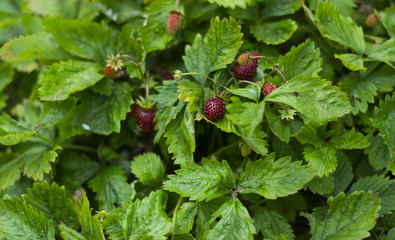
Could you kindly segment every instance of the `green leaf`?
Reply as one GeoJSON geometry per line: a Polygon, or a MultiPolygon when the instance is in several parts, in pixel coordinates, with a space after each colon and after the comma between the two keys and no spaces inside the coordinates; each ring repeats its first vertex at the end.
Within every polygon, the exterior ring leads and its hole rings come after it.
{"type": "Polygon", "coordinates": [[[67,181],[72,180],[76,182],[81,185],[96,175],[96,174],[100,169],[100,164],[94,161],[85,155],[82,155],[75,152],[63,152],[61,160],[57,166],[60,170],[57,171],[57,181],[65,184],[67,181]]]}
{"type": "Polygon", "coordinates": [[[89,0],[71,0],[67,1],[57,0],[54,1],[50,0],[27,0],[27,5],[35,14],[46,16],[50,15],[55,17],[57,16],[61,16],[72,19],[75,18],[89,18],[91,19],[97,15],[97,9],[91,4],[89,0]]]}
{"type": "Polygon", "coordinates": [[[213,213],[212,218],[206,223],[205,227],[210,229],[204,233],[203,239],[209,240],[211,239],[224,240],[254,240],[253,234],[256,234],[256,229],[250,216],[247,209],[243,205],[236,197],[235,201],[230,199],[223,204],[217,211],[213,213]],[[221,218],[217,223],[216,219],[220,217],[221,218]],[[208,227],[214,223],[214,227],[208,227]]]}
{"type": "Polygon", "coordinates": [[[371,58],[385,63],[395,69],[395,65],[391,62],[395,62],[395,39],[391,38],[374,49],[369,53],[368,54],[369,58],[371,58]]]}
{"type": "Polygon", "coordinates": [[[298,111],[303,114],[313,122],[320,124],[324,124],[329,121],[335,120],[339,117],[343,116],[351,110],[351,106],[347,99],[346,93],[340,91],[337,86],[332,86],[330,82],[323,80],[318,77],[306,76],[299,76],[290,80],[267,96],[265,99],[266,101],[279,102],[289,105],[298,111]],[[294,92],[300,93],[295,97],[294,92]]]}
{"type": "Polygon", "coordinates": [[[111,1],[113,0],[100,0],[100,2],[94,2],[95,6],[101,11],[101,13],[105,15],[113,21],[119,24],[123,23],[128,20],[141,16],[143,11],[143,8],[140,3],[136,2],[131,2],[127,0],[111,1]]]}
{"type": "Polygon", "coordinates": [[[178,86],[178,90],[177,90],[179,93],[178,98],[186,102],[189,102],[187,110],[188,110],[188,113],[192,113],[193,114],[194,112],[199,110],[202,99],[203,98],[204,90],[200,85],[195,82],[187,81],[179,81],[178,86]]]}
{"type": "Polygon", "coordinates": [[[211,3],[215,3],[221,6],[226,8],[230,8],[235,9],[233,8],[238,7],[244,9],[245,9],[248,4],[248,6],[252,6],[255,4],[255,0],[204,0],[211,3]]]}
{"type": "Polygon", "coordinates": [[[271,45],[277,45],[283,43],[291,38],[292,34],[297,30],[297,26],[296,22],[290,19],[284,19],[286,20],[281,20],[273,22],[267,22],[254,25],[250,26],[250,30],[252,34],[257,40],[265,43],[271,45]]]}
{"type": "Polygon", "coordinates": [[[135,202],[131,202],[125,205],[124,208],[120,208],[107,215],[103,222],[103,225],[107,235],[113,240],[134,239],[148,240],[152,239],[159,240],[164,240],[168,238],[164,237],[171,231],[172,222],[165,211],[167,197],[164,191],[151,192],[151,194],[142,200],[136,200],[135,202]]]}
{"type": "Polygon", "coordinates": [[[309,145],[304,148],[304,155],[305,159],[308,163],[309,166],[316,172],[317,176],[321,177],[323,176],[327,176],[335,170],[337,165],[336,150],[334,147],[327,145],[320,148],[315,147],[311,145],[309,145]]]}
{"type": "Polygon", "coordinates": [[[222,161],[222,163],[216,160],[211,160],[204,158],[202,160],[202,166],[192,162],[191,163],[187,162],[183,168],[175,171],[177,175],[169,175],[169,180],[164,183],[164,188],[169,191],[175,192],[186,197],[190,197],[191,200],[206,201],[216,198],[228,193],[233,189],[235,182],[232,170],[226,161],[222,161]]]}
{"type": "Polygon", "coordinates": [[[354,192],[364,190],[362,191],[376,193],[381,200],[380,205],[381,205],[380,214],[391,214],[395,209],[395,181],[385,177],[381,175],[381,176],[374,175],[359,179],[358,181],[354,183],[348,192],[349,195],[354,192]]]}
{"type": "Polygon", "coordinates": [[[334,4],[329,1],[320,2],[318,9],[315,16],[319,19],[318,23],[321,29],[321,34],[325,37],[329,39],[337,42],[346,47],[349,47],[358,52],[359,54],[363,54],[365,50],[365,44],[363,36],[363,30],[349,17],[346,18],[341,15],[337,9],[334,4]]]}
{"type": "Polygon", "coordinates": [[[38,83],[41,87],[39,89],[40,100],[57,101],[64,100],[68,98],[70,94],[86,89],[88,87],[93,85],[105,76],[101,73],[97,73],[101,70],[101,67],[95,63],[79,61],[70,60],[54,64],[46,70],[43,76],[39,79],[38,83]]]}
{"type": "Polygon", "coordinates": [[[240,173],[240,177],[237,186],[241,193],[256,193],[268,199],[275,199],[278,197],[283,197],[295,193],[305,185],[308,182],[312,179],[314,175],[310,168],[306,166],[302,166],[302,161],[298,161],[292,162],[290,156],[281,158],[275,161],[274,153],[265,158],[253,162],[248,161],[244,170],[240,173]]]}
{"type": "Polygon", "coordinates": [[[260,231],[264,238],[275,239],[294,239],[293,231],[290,225],[284,217],[278,213],[262,207],[256,207],[255,214],[253,219],[255,224],[256,229],[260,231]],[[279,237],[283,234],[285,234],[287,238],[279,237]]]}
{"type": "Polygon", "coordinates": [[[168,124],[164,134],[166,138],[166,144],[168,145],[168,149],[169,153],[173,153],[173,159],[175,159],[175,164],[179,164],[183,165],[189,162],[193,162],[193,153],[196,147],[195,142],[195,137],[194,116],[186,111],[186,109],[182,112],[178,113],[177,117],[168,124]]]}
{"type": "Polygon", "coordinates": [[[97,23],[93,22],[88,19],[75,20],[71,20],[59,17],[55,18],[51,17],[47,17],[43,19],[43,23],[47,31],[51,33],[56,39],[62,48],[71,53],[82,58],[91,59],[99,62],[103,62],[103,67],[105,64],[105,60],[107,59],[107,55],[116,53],[112,52],[106,52],[114,46],[114,40],[112,37],[112,31],[97,23]]]}
{"type": "Polygon", "coordinates": [[[376,107],[374,113],[374,118],[370,119],[373,125],[377,127],[380,131],[380,135],[384,138],[385,143],[389,148],[393,159],[395,155],[395,107],[394,109],[395,103],[395,94],[392,94],[392,99],[390,95],[386,96],[384,101],[380,101],[379,107],[376,107]]]}
{"type": "Polygon", "coordinates": [[[344,191],[352,181],[354,176],[352,167],[350,162],[346,154],[340,151],[337,152],[338,164],[336,170],[332,175],[335,179],[335,190],[334,188],[333,194],[337,194],[344,191]]]}
{"type": "Polygon", "coordinates": [[[256,132],[255,130],[262,121],[265,107],[265,102],[258,103],[244,102],[244,103],[237,97],[232,97],[231,99],[232,103],[227,105],[226,108],[227,112],[226,117],[235,125],[239,128],[239,131],[242,136],[247,138],[255,134],[256,132]]]}
{"type": "Polygon", "coordinates": [[[62,223],[57,227],[59,227],[61,236],[65,240],[88,240],[84,236],[72,228],[68,227],[63,223],[62,223]]]}
{"type": "Polygon", "coordinates": [[[146,185],[158,186],[161,185],[165,172],[165,168],[162,162],[160,157],[154,153],[144,153],[135,157],[131,163],[131,170],[134,175],[139,179],[139,181],[146,185]]]}
{"type": "Polygon", "coordinates": [[[365,136],[361,133],[359,132],[355,132],[355,131],[354,127],[352,129],[348,131],[346,130],[342,131],[339,135],[333,137],[330,141],[330,143],[334,145],[336,148],[343,149],[362,149],[368,147],[369,143],[365,136]]]}
{"type": "Polygon", "coordinates": [[[48,173],[52,171],[51,163],[55,162],[59,154],[55,151],[62,149],[59,145],[52,147],[54,148],[49,148],[45,145],[35,145],[28,149],[25,154],[29,156],[24,162],[24,166],[23,171],[26,176],[35,180],[43,180],[44,176],[44,173],[48,173]]]}
{"type": "Polygon", "coordinates": [[[362,72],[366,71],[366,67],[364,67],[363,60],[360,56],[359,56],[355,54],[349,53],[347,54],[334,54],[335,58],[340,59],[344,66],[350,70],[352,71],[356,71],[361,70],[362,72]]]}
{"type": "Polygon", "coordinates": [[[81,227],[81,232],[80,230],[81,235],[85,237],[88,240],[105,240],[101,223],[97,216],[96,215],[92,216],[91,214],[91,210],[90,205],[88,199],[85,194],[85,192],[84,191],[81,197],[82,198],[77,198],[78,203],[80,207],[79,216],[80,223],[81,227]]]}
{"type": "Polygon", "coordinates": [[[176,222],[175,226],[174,231],[177,234],[187,233],[191,231],[194,223],[194,219],[197,213],[198,207],[198,205],[194,202],[187,202],[183,203],[180,209],[177,213],[176,222]]]}
{"type": "Polygon", "coordinates": [[[130,110],[130,107],[133,102],[131,95],[131,87],[127,82],[114,83],[113,92],[111,96],[104,96],[95,94],[87,93],[80,97],[81,104],[74,111],[75,115],[71,125],[76,126],[82,126],[86,130],[99,134],[109,135],[113,132],[120,132],[121,125],[120,121],[124,120],[127,114],[130,110]]]}
{"type": "Polygon", "coordinates": [[[235,95],[247,98],[252,100],[256,102],[258,102],[261,94],[261,90],[260,87],[253,85],[249,85],[244,88],[234,88],[236,87],[226,88],[226,89],[234,95],[235,95]]]}
{"type": "Polygon", "coordinates": [[[353,78],[349,78],[339,84],[342,91],[346,92],[350,97],[350,101],[353,106],[352,112],[354,115],[360,112],[365,113],[368,109],[368,103],[374,103],[374,98],[377,94],[377,89],[375,85],[371,82],[364,79],[353,78]]]}
{"type": "Polygon", "coordinates": [[[318,9],[320,1],[321,2],[331,2],[336,8],[343,17],[352,17],[356,5],[353,0],[308,0],[309,4],[309,8],[312,10],[314,10],[318,9]]]}
{"type": "Polygon", "coordinates": [[[114,205],[123,206],[127,201],[131,199],[132,192],[123,171],[120,167],[116,166],[111,166],[106,168],[101,171],[92,179],[88,182],[88,186],[96,193],[96,199],[98,200],[100,208],[105,210],[110,211],[116,208],[114,205]]]}
{"type": "Polygon", "coordinates": [[[22,202],[19,198],[4,197],[3,199],[0,199],[0,220],[1,224],[0,233],[0,238],[5,239],[25,240],[27,236],[33,240],[45,240],[43,239],[54,240],[54,234],[53,222],[42,214],[35,211],[31,206],[27,204],[22,202]]]}
{"type": "Polygon", "coordinates": [[[77,216],[72,207],[71,201],[68,198],[64,187],[59,187],[55,182],[50,185],[48,182],[45,181],[41,183],[35,183],[32,188],[27,189],[27,194],[23,194],[23,200],[28,203],[34,208],[49,218],[53,220],[54,226],[58,226],[61,222],[69,226],[74,229],[78,229],[79,223],[77,216]]]}
{"type": "Polygon", "coordinates": [[[392,38],[395,38],[395,6],[393,5],[390,6],[385,9],[385,14],[381,17],[380,18],[381,21],[388,33],[392,38]]]}
{"type": "Polygon", "coordinates": [[[265,8],[261,10],[260,17],[263,19],[267,19],[272,17],[281,16],[292,14],[299,9],[300,9],[301,5],[300,3],[293,0],[266,0],[265,2],[264,0],[265,8]]]}
{"type": "MultiPolygon", "coordinates": [[[[167,31],[167,20],[170,13],[174,8],[175,1],[170,0],[154,0],[146,7],[145,12],[149,17],[147,22],[144,26],[139,29],[139,33],[142,38],[142,43],[147,54],[156,50],[161,50],[166,48],[169,43],[173,38],[167,31]]],[[[178,11],[182,13],[184,12],[182,3],[181,5],[180,3],[178,11]]]]}
{"type": "Polygon", "coordinates": [[[371,166],[376,170],[380,170],[384,168],[388,168],[390,166],[392,155],[388,146],[386,145],[382,136],[378,134],[374,137],[367,138],[369,139],[369,146],[365,149],[364,153],[368,155],[368,159],[371,166]]]}
{"type": "Polygon", "coordinates": [[[20,166],[22,165],[22,161],[21,159],[17,160],[14,159],[18,157],[13,153],[11,152],[0,152],[0,183],[0,190],[4,190],[9,186],[15,185],[13,184],[20,179],[21,175],[21,171],[20,166]]]}
{"type": "Polygon", "coordinates": [[[30,72],[38,69],[39,67],[38,63],[34,62],[36,60],[49,61],[53,61],[67,59],[71,57],[67,52],[60,48],[54,37],[50,33],[40,32],[42,33],[25,36],[21,36],[6,43],[0,50],[0,54],[3,60],[10,63],[20,71],[26,72],[30,72]]]}
{"type": "Polygon", "coordinates": [[[26,138],[35,134],[36,130],[30,131],[30,130],[23,127],[18,122],[13,119],[7,114],[3,112],[3,113],[0,117],[0,144],[10,146],[18,144],[26,138]]]}
{"type": "Polygon", "coordinates": [[[320,57],[320,53],[319,49],[315,48],[315,43],[308,39],[307,41],[297,46],[297,47],[293,46],[289,52],[285,55],[279,57],[278,62],[278,67],[283,73],[286,79],[291,79],[300,75],[311,75],[315,76],[323,69],[321,68],[322,62],[322,58],[320,57]]]}
{"type": "Polygon", "coordinates": [[[308,183],[308,186],[311,192],[322,195],[329,194],[335,189],[335,178],[332,176],[326,176],[319,178],[320,177],[315,177],[313,180],[308,183]]]}
{"type": "MultiPolygon", "coordinates": [[[[197,34],[192,45],[193,46],[187,45],[185,49],[185,56],[183,57],[185,65],[189,72],[195,72],[207,75],[211,72],[219,69],[226,68],[227,64],[232,63],[242,43],[242,33],[240,32],[241,28],[237,23],[235,19],[231,17],[221,21],[218,17],[212,20],[210,28],[204,38],[199,34],[197,34]]],[[[204,84],[206,78],[199,76],[194,76],[197,81],[202,85],[204,84]]]]}
{"type": "Polygon", "coordinates": [[[302,213],[302,215],[308,219],[311,227],[312,240],[327,239],[339,239],[358,240],[369,236],[369,230],[373,228],[376,222],[375,220],[378,216],[378,212],[380,208],[380,199],[375,195],[371,193],[366,193],[362,192],[355,192],[347,196],[343,193],[339,193],[336,197],[331,196],[327,201],[328,205],[327,207],[316,208],[312,214],[302,213]]]}
{"type": "Polygon", "coordinates": [[[39,125],[40,124],[42,128],[47,128],[57,124],[58,123],[68,114],[75,108],[78,99],[76,98],[69,98],[63,101],[56,101],[44,102],[43,107],[41,118],[39,125]]]}
{"type": "Polygon", "coordinates": [[[364,79],[369,82],[373,83],[376,87],[378,91],[387,92],[393,91],[393,89],[395,85],[395,78],[393,77],[395,74],[395,69],[387,65],[385,65],[380,68],[379,68],[366,76],[364,76],[364,79]]]}
{"type": "Polygon", "coordinates": [[[273,132],[280,140],[284,142],[289,143],[291,138],[292,137],[296,136],[300,131],[303,126],[303,123],[299,120],[297,119],[290,121],[285,120],[281,119],[280,113],[279,112],[274,110],[270,107],[266,107],[265,110],[265,116],[267,119],[269,123],[270,127],[273,132]]]}
{"type": "MultiPolygon", "coordinates": [[[[1,61],[0,62],[0,92],[4,92],[2,91],[12,82],[13,74],[14,76],[14,71],[11,65],[5,62],[1,61]]],[[[1,54],[1,49],[0,51],[0,56],[1,54]]]]}

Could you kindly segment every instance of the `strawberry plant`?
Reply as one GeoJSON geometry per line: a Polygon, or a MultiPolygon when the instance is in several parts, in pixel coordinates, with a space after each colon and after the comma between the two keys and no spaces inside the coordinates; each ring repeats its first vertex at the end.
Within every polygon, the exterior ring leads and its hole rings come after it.
{"type": "Polygon", "coordinates": [[[395,4],[385,0],[337,1],[315,0],[79,0],[1,0],[0,9],[0,239],[170,239],[174,240],[329,239],[395,239],[395,91],[395,4]]]}

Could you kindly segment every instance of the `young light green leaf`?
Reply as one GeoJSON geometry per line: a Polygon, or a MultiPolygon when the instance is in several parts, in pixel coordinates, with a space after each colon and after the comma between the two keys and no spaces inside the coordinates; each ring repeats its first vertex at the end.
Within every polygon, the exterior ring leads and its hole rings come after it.
{"type": "Polygon", "coordinates": [[[378,216],[378,212],[380,208],[380,199],[374,194],[370,193],[366,193],[362,192],[355,192],[347,196],[343,193],[339,193],[336,197],[331,196],[327,202],[329,207],[324,207],[316,208],[312,214],[306,213],[301,214],[308,219],[311,227],[312,240],[331,239],[337,239],[358,240],[369,236],[369,230],[373,228],[376,222],[375,220],[378,216]]]}
{"type": "Polygon", "coordinates": [[[285,120],[281,119],[281,117],[278,111],[276,111],[270,107],[266,107],[265,110],[265,116],[269,123],[271,129],[276,136],[281,139],[281,141],[288,143],[290,142],[290,138],[293,137],[299,133],[303,126],[303,122],[297,119],[290,121],[285,120]]]}
{"type": "Polygon", "coordinates": [[[178,90],[177,90],[179,93],[178,98],[186,102],[189,102],[187,110],[188,110],[188,113],[194,114],[196,110],[197,111],[199,110],[202,99],[204,94],[204,90],[200,85],[195,82],[187,81],[182,81],[184,80],[178,82],[178,90]]]}
{"type": "Polygon", "coordinates": [[[164,237],[171,231],[172,222],[165,211],[167,197],[164,191],[158,190],[160,191],[153,192],[142,200],[137,200],[134,202],[130,202],[123,207],[125,208],[119,208],[107,215],[103,222],[104,229],[111,239],[115,240],[132,239],[136,239],[147,240],[151,239],[160,240],[164,240],[168,238],[164,237]]]}
{"type": "Polygon", "coordinates": [[[83,193],[80,197],[76,197],[74,200],[78,199],[77,200],[80,208],[79,213],[79,217],[81,228],[80,234],[89,240],[105,240],[101,222],[100,221],[96,215],[92,216],[91,214],[91,210],[90,205],[88,199],[85,194],[85,192],[83,192],[83,193]]]}
{"type": "Polygon", "coordinates": [[[369,53],[368,54],[369,58],[371,58],[385,63],[395,69],[395,65],[392,63],[395,62],[395,39],[393,38],[391,38],[369,53]]]}
{"type": "Polygon", "coordinates": [[[368,137],[369,141],[369,146],[365,149],[364,153],[368,155],[368,159],[371,166],[377,171],[390,166],[392,155],[388,146],[386,145],[384,140],[382,136],[378,134],[374,137],[368,137]]]}
{"type": "Polygon", "coordinates": [[[304,152],[303,152],[305,159],[308,163],[309,166],[315,171],[317,176],[321,177],[323,176],[327,176],[335,170],[337,165],[336,149],[330,145],[326,145],[322,147],[317,148],[317,147],[310,145],[309,145],[304,148],[304,152]]]}
{"type": "Polygon", "coordinates": [[[43,107],[41,118],[39,125],[41,125],[41,128],[47,128],[57,124],[58,123],[68,114],[74,109],[78,100],[77,98],[69,98],[63,101],[52,101],[44,102],[43,107]]]}
{"type": "Polygon", "coordinates": [[[183,165],[188,162],[193,162],[193,153],[196,147],[195,142],[195,137],[194,116],[186,111],[185,109],[179,113],[178,113],[177,117],[168,124],[164,134],[166,138],[166,143],[168,146],[168,151],[173,154],[173,159],[175,159],[175,164],[179,164],[183,165]]]}
{"type": "Polygon", "coordinates": [[[164,183],[164,188],[169,191],[175,192],[186,197],[190,197],[191,200],[206,201],[219,197],[229,192],[233,189],[235,182],[232,170],[225,160],[222,163],[216,160],[211,160],[204,158],[202,160],[202,165],[191,162],[187,162],[184,167],[179,170],[176,170],[176,175],[169,175],[169,180],[164,183]]]}
{"type": "MultiPolygon", "coordinates": [[[[139,33],[142,38],[142,43],[147,54],[156,50],[161,50],[166,48],[169,43],[173,38],[167,31],[167,20],[170,13],[174,8],[175,1],[170,0],[154,0],[146,7],[145,11],[148,16],[148,22],[144,26],[139,29],[139,33]]],[[[182,13],[184,12],[182,3],[181,5],[180,3],[178,11],[182,13]]]]}
{"type": "Polygon", "coordinates": [[[41,86],[38,91],[39,91],[40,99],[48,101],[58,101],[67,99],[72,93],[86,89],[88,87],[93,85],[105,76],[101,73],[97,73],[102,69],[99,65],[90,62],[69,60],[54,64],[46,70],[43,76],[39,79],[38,84],[41,86]]]}
{"type": "Polygon", "coordinates": [[[265,98],[266,101],[279,102],[289,105],[298,111],[303,114],[313,122],[321,125],[327,123],[328,121],[335,120],[340,117],[351,111],[351,106],[347,99],[346,93],[340,91],[337,86],[332,86],[330,82],[323,80],[318,77],[306,76],[300,76],[292,79],[274,91],[265,98]],[[294,92],[298,92],[298,96],[295,96],[294,92]]]}
{"type": "Polygon", "coordinates": [[[297,46],[297,47],[293,46],[289,52],[285,55],[278,58],[278,67],[283,73],[286,79],[291,79],[300,75],[309,75],[316,76],[322,69],[321,67],[322,63],[322,59],[320,56],[320,50],[316,48],[314,42],[308,39],[307,41],[297,46]]]}
{"type": "Polygon", "coordinates": [[[390,6],[385,9],[385,14],[381,17],[380,18],[381,21],[388,33],[392,38],[395,38],[395,6],[393,5],[390,6]]]}
{"type": "Polygon", "coordinates": [[[265,43],[271,45],[277,45],[283,43],[291,38],[292,34],[297,30],[297,23],[290,19],[278,20],[280,21],[262,23],[254,25],[251,25],[250,29],[251,33],[257,40],[265,43]]]}
{"type": "Polygon", "coordinates": [[[284,157],[275,161],[274,153],[265,158],[252,162],[249,160],[245,168],[240,174],[240,178],[237,184],[237,187],[241,193],[256,193],[268,199],[275,199],[278,197],[283,197],[295,193],[314,177],[314,174],[308,166],[302,166],[302,161],[298,161],[292,162],[292,157],[284,157]]]}
{"type": "Polygon", "coordinates": [[[92,94],[87,92],[82,96],[80,98],[81,104],[73,111],[75,115],[72,121],[72,126],[81,126],[86,130],[88,130],[98,134],[108,135],[114,132],[120,133],[121,124],[120,121],[124,120],[127,114],[130,110],[130,107],[133,102],[131,94],[131,87],[127,82],[114,83],[114,88],[111,96],[107,96],[92,94]]]}
{"type": "MultiPolygon", "coordinates": [[[[192,46],[188,45],[186,46],[185,51],[186,55],[183,57],[185,65],[189,72],[195,72],[207,75],[211,72],[219,69],[226,68],[226,65],[232,63],[242,43],[241,39],[242,39],[241,27],[237,23],[235,19],[231,17],[228,19],[220,20],[217,16],[211,23],[210,29],[204,38],[199,34],[196,36],[192,46]]],[[[203,76],[194,76],[197,81],[202,85],[203,85],[206,80],[203,76]]]]}
{"type": "Polygon", "coordinates": [[[89,18],[91,19],[97,15],[97,10],[95,6],[91,4],[90,0],[71,0],[67,1],[57,0],[53,1],[43,0],[27,0],[27,5],[31,11],[39,15],[46,16],[50,15],[55,17],[60,16],[71,19],[78,18],[89,18]]]}
{"type": "Polygon", "coordinates": [[[204,240],[209,240],[213,239],[222,240],[252,240],[254,239],[253,235],[256,233],[256,229],[250,216],[247,209],[243,206],[241,202],[237,198],[234,200],[230,199],[223,204],[217,211],[212,214],[212,218],[206,223],[205,228],[209,228],[205,233],[203,237],[204,240]],[[221,218],[217,223],[216,219],[220,217],[221,218]],[[214,223],[214,227],[208,227],[214,223]]]}
{"type": "Polygon", "coordinates": [[[337,42],[344,46],[349,47],[356,51],[360,54],[363,54],[365,50],[365,44],[363,36],[363,30],[349,17],[346,18],[341,15],[335,5],[328,1],[321,1],[319,5],[318,9],[315,16],[319,19],[318,23],[321,29],[321,34],[325,37],[329,39],[337,42]]]}
{"type": "Polygon", "coordinates": [[[352,53],[347,53],[349,54],[335,54],[334,56],[342,62],[345,67],[352,71],[356,71],[361,70],[361,72],[367,71],[365,70],[368,68],[364,67],[363,60],[360,56],[357,55],[352,53]]]}
{"type": "Polygon", "coordinates": [[[197,213],[198,207],[198,205],[194,202],[187,202],[183,203],[180,209],[177,213],[176,222],[175,226],[174,231],[176,234],[189,233],[192,229],[194,223],[194,219],[197,213]]]}
{"type": "Polygon", "coordinates": [[[26,72],[30,72],[38,69],[39,65],[34,60],[61,60],[66,59],[72,57],[67,52],[60,48],[53,35],[43,32],[42,33],[25,36],[21,36],[6,43],[0,50],[0,55],[3,60],[10,63],[20,71],[26,72]]]}
{"type": "Polygon", "coordinates": [[[256,102],[258,102],[261,94],[261,90],[260,87],[253,85],[248,85],[247,87],[243,88],[236,88],[232,87],[230,88],[226,88],[228,91],[234,95],[235,95],[247,98],[252,100],[256,102]]]}
{"type": "Polygon", "coordinates": [[[91,59],[99,62],[103,62],[103,67],[105,64],[105,60],[107,59],[107,55],[116,53],[113,52],[109,52],[114,45],[114,38],[112,38],[112,30],[106,28],[98,23],[93,22],[88,19],[72,20],[60,17],[55,18],[51,17],[47,17],[43,19],[43,23],[47,31],[51,33],[56,39],[60,45],[62,47],[67,51],[82,58],[91,59]]]}
{"type": "Polygon", "coordinates": [[[117,166],[111,166],[104,169],[100,172],[92,179],[88,182],[88,186],[96,193],[96,199],[98,200],[100,208],[105,210],[110,211],[116,208],[114,205],[122,206],[131,199],[131,195],[132,193],[131,188],[126,181],[127,180],[122,169],[117,166]]]}
{"type": "Polygon", "coordinates": [[[395,107],[394,109],[395,103],[395,92],[392,96],[388,95],[386,96],[384,101],[380,101],[379,107],[376,107],[374,113],[374,118],[370,119],[374,126],[375,126],[380,130],[380,134],[383,138],[386,144],[389,148],[393,159],[395,155],[395,107]]]}
{"type": "Polygon", "coordinates": [[[257,126],[262,122],[265,106],[265,102],[258,103],[246,102],[243,103],[238,97],[232,97],[231,99],[232,103],[227,105],[226,108],[227,112],[226,117],[235,125],[239,128],[239,131],[242,136],[247,138],[253,135],[255,135],[257,126]]]}
{"type": "Polygon", "coordinates": [[[264,2],[265,6],[262,10],[259,16],[263,19],[267,19],[273,17],[282,16],[292,14],[299,9],[300,9],[301,5],[300,3],[293,0],[265,0],[264,2]]]}
{"type": "Polygon", "coordinates": [[[0,117],[0,144],[10,146],[18,144],[26,138],[35,134],[36,130],[32,130],[32,131],[20,125],[17,121],[10,117],[7,113],[3,112],[3,113],[0,117]]]}
{"type": "Polygon", "coordinates": [[[271,239],[294,239],[293,231],[290,225],[284,217],[278,213],[262,207],[256,207],[255,214],[253,219],[256,229],[261,232],[264,238],[271,239]],[[282,238],[280,234],[285,234],[287,238],[282,238]]]}
{"type": "Polygon", "coordinates": [[[31,206],[23,202],[17,197],[13,198],[7,196],[0,200],[0,220],[1,224],[0,233],[0,238],[5,239],[25,240],[27,236],[33,240],[53,240],[55,233],[52,221],[45,216],[41,213],[36,212],[31,206]]]}
{"type": "Polygon", "coordinates": [[[329,142],[339,149],[362,149],[368,147],[369,143],[365,136],[361,133],[360,132],[356,132],[354,128],[350,129],[352,130],[343,130],[340,134],[333,137],[331,139],[329,142]]]}
{"type": "Polygon", "coordinates": [[[135,157],[131,163],[131,170],[134,175],[139,179],[139,181],[146,185],[157,186],[161,185],[165,173],[165,169],[160,157],[154,153],[144,153],[135,157]]]}
{"type": "Polygon", "coordinates": [[[255,0],[204,0],[212,3],[216,3],[221,6],[226,8],[230,8],[235,9],[233,8],[238,7],[244,9],[248,6],[252,6],[255,4],[255,0]]]}
{"type": "Polygon", "coordinates": [[[77,216],[72,207],[71,201],[68,198],[64,186],[60,187],[54,182],[51,185],[45,181],[41,183],[35,183],[32,188],[27,189],[27,193],[22,196],[24,201],[43,214],[53,221],[54,226],[58,226],[61,222],[69,226],[74,229],[78,229],[79,223],[77,216]]]}
{"type": "Polygon", "coordinates": [[[381,200],[380,205],[381,205],[380,214],[391,214],[395,209],[395,181],[390,179],[383,176],[374,175],[359,179],[358,181],[354,183],[348,192],[350,194],[354,192],[364,190],[362,191],[376,193],[381,200]]]}

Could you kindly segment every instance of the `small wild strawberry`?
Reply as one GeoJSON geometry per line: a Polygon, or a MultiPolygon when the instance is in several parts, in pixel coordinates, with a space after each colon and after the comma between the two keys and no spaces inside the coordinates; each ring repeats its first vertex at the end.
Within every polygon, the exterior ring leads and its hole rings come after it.
{"type": "Polygon", "coordinates": [[[210,97],[205,103],[204,106],[204,111],[205,115],[209,120],[213,120],[221,118],[224,115],[225,111],[225,104],[223,100],[219,98],[214,97],[210,97]]]}
{"type": "MultiPolygon", "coordinates": [[[[258,63],[258,59],[256,58],[249,58],[251,59],[248,63],[244,65],[239,63],[239,61],[236,62],[233,67],[233,73],[235,78],[239,80],[249,80],[254,77],[255,73],[256,74],[258,63]]],[[[249,55],[251,56],[259,56],[259,54],[255,52],[254,52],[249,55]]],[[[244,63],[245,63],[245,57],[242,57],[241,61],[244,63]]]]}
{"type": "Polygon", "coordinates": [[[264,93],[266,96],[270,94],[272,92],[277,89],[277,86],[275,84],[271,83],[266,83],[264,86],[264,93]]]}
{"type": "Polygon", "coordinates": [[[154,127],[154,123],[153,121],[155,117],[155,112],[153,108],[144,108],[140,106],[138,107],[136,107],[137,115],[137,119],[140,127],[144,133],[148,133],[152,131],[154,127]]]}
{"type": "Polygon", "coordinates": [[[378,20],[378,19],[375,13],[373,13],[369,15],[366,19],[366,25],[369,27],[373,27],[377,24],[378,20]]]}
{"type": "Polygon", "coordinates": [[[107,65],[104,69],[104,75],[108,78],[113,78],[117,75],[118,71],[113,68],[112,67],[107,65]]]}
{"type": "Polygon", "coordinates": [[[181,13],[180,13],[176,11],[172,11],[168,17],[167,22],[167,29],[169,34],[172,35],[176,34],[179,29],[181,25],[182,16],[181,13]]]}
{"type": "Polygon", "coordinates": [[[108,56],[108,60],[106,60],[107,63],[104,69],[104,75],[108,78],[114,78],[122,68],[123,67],[123,63],[121,59],[121,57],[119,54],[115,56],[108,56]]]}

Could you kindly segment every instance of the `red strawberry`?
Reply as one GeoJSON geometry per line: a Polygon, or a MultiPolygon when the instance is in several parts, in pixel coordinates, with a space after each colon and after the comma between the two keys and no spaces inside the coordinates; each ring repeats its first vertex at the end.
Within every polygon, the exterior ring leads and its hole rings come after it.
{"type": "Polygon", "coordinates": [[[179,29],[181,25],[182,16],[181,13],[174,11],[172,11],[168,17],[167,22],[167,28],[168,32],[170,35],[174,35],[179,29]]]}
{"type": "Polygon", "coordinates": [[[366,25],[369,27],[373,27],[377,24],[378,20],[378,19],[375,13],[373,13],[369,15],[366,19],[366,25]]]}
{"type": "Polygon", "coordinates": [[[266,96],[270,94],[272,92],[277,89],[277,86],[275,84],[271,83],[266,83],[264,86],[264,93],[266,96]]]}
{"type": "Polygon", "coordinates": [[[223,100],[219,98],[211,97],[205,102],[204,107],[204,111],[205,115],[209,120],[213,120],[221,118],[224,115],[225,111],[225,104],[223,100]]]}
{"type": "MultiPolygon", "coordinates": [[[[257,58],[252,58],[250,62],[244,65],[242,64],[241,64],[237,61],[233,67],[233,73],[235,78],[239,80],[250,80],[255,74],[257,70],[258,60],[257,58]]],[[[254,52],[249,55],[253,56],[259,56],[259,54],[255,52],[254,52]]]]}
{"type": "Polygon", "coordinates": [[[136,107],[137,113],[137,119],[140,127],[144,133],[148,133],[152,131],[154,126],[154,122],[153,121],[155,116],[155,112],[153,108],[148,108],[138,107],[137,109],[136,107]]]}
{"type": "Polygon", "coordinates": [[[118,71],[113,68],[112,67],[107,65],[104,69],[104,75],[108,78],[113,78],[117,75],[118,71]]]}

